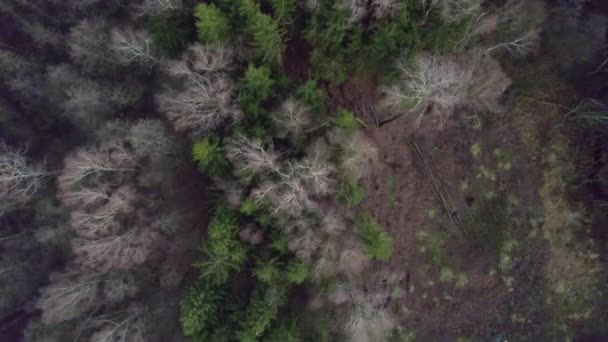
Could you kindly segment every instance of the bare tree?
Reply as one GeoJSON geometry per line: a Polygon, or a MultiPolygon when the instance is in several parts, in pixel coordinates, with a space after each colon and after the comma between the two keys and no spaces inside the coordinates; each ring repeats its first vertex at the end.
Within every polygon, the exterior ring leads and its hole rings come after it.
{"type": "Polygon", "coordinates": [[[240,110],[235,104],[235,91],[233,83],[225,72],[232,67],[231,59],[232,53],[230,49],[223,47],[209,48],[195,43],[189,49],[182,60],[169,64],[165,71],[171,76],[178,78],[183,81],[183,89],[176,90],[169,89],[157,95],[156,100],[160,111],[165,113],[173,123],[177,131],[190,133],[196,136],[214,129],[228,120],[238,121],[242,114],[240,110]]]}
{"type": "Polygon", "coordinates": [[[51,284],[47,287],[41,290],[41,296],[36,303],[36,307],[42,311],[42,321],[47,324],[55,324],[76,318],[94,308],[98,303],[98,293],[103,277],[97,273],[83,273],[76,271],[67,271],[66,273],[51,275],[51,284]]]}
{"type": "Polygon", "coordinates": [[[65,90],[68,99],[63,103],[63,107],[67,114],[72,117],[77,121],[93,127],[97,125],[103,120],[105,116],[109,115],[112,111],[110,104],[104,96],[103,90],[98,83],[82,80],[82,82],[72,85],[65,90]]]}
{"type": "Polygon", "coordinates": [[[103,0],[69,0],[65,3],[69,6],[73,8],[79,9],[83,9],[101,2],[103,0]]]}
{"type": "Polygon", "coordinates": [[[62,192],[58,194],[59,199],[68,207],[76,207],[78,206],[87,209],[93,207],[97,207],[106,201],[110,198],[106,184],[101,184],[96,187],[81,187],[69,192],[62,192]]]}
{"type": "Polygon", "coordinates": [[[360,290],[353,288],[349,295],[349,301],[348,312],[344,324],[344,329],[350,341],[361,342],[367,342],[376,341],[383,338],[387,332],[394,328],[394,322],[389,310],[387,303],[390,300],[392,293],[388,292],[385,286],[380,287],[376,285],[364,292],[360,290]]]}
{"type": "Polygon", "coordinates": [[[280,178],[278,181],[274,180],[269,180],[264,182],[251,192],[251,196],[256,202],[261,203],[268,201],[273,205],[272,215],[291,217],[299,217],[306,211],[311,211],[316,209],[316,205],[310,195],[309,191],[302,180],[294,173],[280,173],[280,178]]]}
{"type": "Polygon", "coordinates": [[[190,45],[180,61],[171,61],[165,69],[169,75],[178,77],[181,76],[189,77],[194,73],[209,76],[213,74],[230,71],[234,66],[233,58],[234,54],[233,49],[227,46],[221,45],[214,45],[212,46],[195,43],[190,45]]]}
{"type": "Polygon", "coordinates": [[[120,235],[116,235],[98,239],[85,239],[77,238],[72,241],[72,248],[74,253],[77,257],[76,261],[84,268],[97,270],[104,273],[114,270],[125,270],[135,265],[144,263],[154,252],[158,242],[161,237],[159,233],[151,230],[135,229],[133,228],[120,235]]]}
{"type": "Polygon", "coordinates": [[[228,144],[226,148],[226,155],[236,168],[238,173],[245,176],[249,176],[257,174],[261,174],[269,172],[275,173],[279,173],[279,166],[278,161],[279,155],[271,149],[265,149],[260,141],[250,139],[243,136],[239,136],[228,144]]]}
{"type": "Polygon", "coordinates": [[[339,166],[341,171],[351,180],[356,181],[369,174],[373,166],[378,160],[378,150],[366,135],[362,132],[357,132],[354,134],[344,134],[341,132],[337,132],[339,133],[334,135],[333,139],[340,147],[342,154],[339,166]]]}
{"type": "Polygon", "coordinates": [[[269,197],[274,206],[273,213],[277,214],[281,214],[293,217],[299,217],[306,211],[311,211],[317,206],[310,196],[308,191],[302,180],[293,175],[290,175],[281,179],[280,186],[277,191],[269,194],[269,197]]]}
{"type": "Polygon", "coordinates": [[[43,180],[52,173],[48,172],[41,167],[28,165],[25,149],[18,150],[10,147],[3,141],[0,141],[0,216],[6,212],[26,203],[31,200],[43,184],[43,180]]]}
{"type": "Polygon", "coordinates": [[[322,231],[326,234],[330,236],[337,236],[344,232],[346,228],[346,224],[345,224],[343,216],[334,209],[329,209],[331,210],[324,211],[321,216],[321,222],[320,227],[322,231]]]}
{"type": "Polygon", "coordinates": [[[119,215],[126,215],[135,211],[134,202],[138,196],[135,189],[128,185],[124,185],[113,192],[111,196],[107,197],[107,201],[101,206],[89,211],[77,210],[72,212],[70,218],[70,225],[80,237],[95,238],[106,236],[117,233],[120,228],[118,220],[119,215]]]}
{"type": "Polygon", "coordinates": [[[312,263],[315,253],[319,249],[322,244],[322,242],[318,234],[313,231],[309,229],[298,229],[298,231],[291,234],[290,237],[288,246],[291,251],[301,260],[308,263],[312,263]]]}
{"type": "Polygon", "coordinates": [[[485,111],[496,113],[502,111],[503,107],[499,100],[512,83],[511,79],[508,76],[503,70],[499,62],[495,59],[487,55],[483,56],[478,59],[472,59],[472,62],[476,64],[475,70],[473,74],[473,79],[468,90],[468,105],[474,112],[485,111]]]}
{"type": "Polygon", "coordinates": [[[58,178],[58,183],[60,191],[66,192],[73,191],[75,187],[82,184],[87,181],[91,181],[95,184],[103,184],[103,180],[107,177],[110,182],[121,179],[124,173],[135,171],[137,164],[133,155],[123,143],[117,141],[107,143],[99,146],[80,148],[75,152],[70,154],[66,157],[64,169],[58,178]]]}
{"type": "Polygon", "coordinates": [[[368,12],[368,0],[341,0],[337,3],[349,14],[348,19],[348,23],[353,24],[358,23],[368,12]]]}
{"type": "Polygon", "coordinates": [[[305,136],[307,129],[312,125],[312,116],[310,110],[303,104],[293,98],[289,98],[283,102],[278,110],[272,113],[272,120],[277,128],[277,133],[279,137],[285,137],[290,136],[294,139],[297,140],[305,136]]]}
{"type": "Polygon", "coordinates": [[[359,275],[363,272],[370,262],[369,258],[367,256],[364,252],[364,249],[360,242],[346,240],[348,241],[345,245],[349,246],[342,250],[340,254],[338,263],[337,267],[337,271],[343,274],[350,276],[355,276],[359,275]]]}
{"type": "Polygon", "coordinates": [[[140,289],[138,288],[135,274],[131,271],[111,271],[104,277],[104,281],[99,295],[105,305],[110,306],[117,304],[119,304],[125,300],[136,296],[140,289]]]}
{"type": "Polygon", "coordinates": [[[482,4],[483,0],[421,0],[421,4],[426,18],[432,10],[438,10],[442,19],[448,22],[455,22],[460,21],[466,18],[474,18],[482,14],[482,4]]]}
{"type": "Polygon", "coordinates": [[[133,29],[134,28],[124,28],[122,29],[113,29],[111,32],[111,41],[110,46],[116,57],[118,62],[123,65],[139,65],[148,67],[152,67],[156,64],[160,63],[160,61],[156,56],[153,45],[153,40],[150,34],[146,31],[133,29]]]}
{"type": "Polygon", "coordinates": [[[333,166],[317,157],[313,158],[307,157],[292,165],[293,173],[297,174],[297,177],[300,178],[310,193],[316,195],[324,196],[334,193],[336,189],[335,169],[333,166]]]}
{"type": "Polygon", "coordinates": [[[318,9],[320,5],[320,0],[301,0],[302,3],[303,1],[303,6],[308,10],[313,12],[317,10],[319,10],[318,9]]]}
{"type": "Polygon", "coordinates": [[[233,94],[234,88],[232,82],[225,76],[211,78],[207,78],[199,75],[192,75],[184,91],[174,91],[172,90],[161,93],[156,98],[160,111],[164,112],[173,123],[177,132],[185,132],[197,136],[214,129],[231,118],[236,119],[240,118],[241,112],[234,104],[233,94]]]}
{"type": "Polygon", "coordinates": [[[390,87],[385,87],[381,90],[385,96],[384,105],[391,110],[404,113],[412,113],[417,115],[416,124],[418,127],[426,113],[430,111],[443,123],[447,117],[452,115],[456,107],[464,105],[466,101],[467,91],[472,78],[473,69],[464,67],[448,57],[438,56],[419,55],[413,63],[401,62],[397,66],[401,74],[401,79],[390,87]]]}
{"type": "Polygon", "coordinates": [[[102,18],[86,18],[70,29],[68,40],[69,52],[74,61],[86,71],[91,72],[102,72],[115,66],[116,62],[114,54],[109,45],[109,26],[102,18]]]}
{"type": "Polygon", "coordinates": [[[155,119],[144,119],[138,121],[131,126],[127,138],[133,148],[134,152],[139,158],[148,157],[155,159],[176,155],[178,147],[174,137],[171,136],[170,133],[161,120],[155,119]]]}
{"type": "Polygon", "coordinates": [[[154,16],[170,14],[173,11],[177,11],[182,9],[183,5],[182,0],[144,0],[142,3],[134,5],[135,11],[138,16],[154,16]]]}
{"type": "Polygon", "coordinates": [[[146,327],[145,310],[139,307],[134,305],[125,310],[102,315],[93,318],[88,324],[97,330],[91,335],[90,342],[111,342],[120,341],[145,342],[145,333],[146,327]]]}
{"type": "Polygon", "coordinates": [[[227,204],[235,209],[240,208],[243,200],[244,194],[244,190],[242,185],[238,181],[228,180],[218,177],[213,177],[214,183],[224,194],[224,198],[227,204]]]}
{"type": "Polygon", "coordinates": [[[502,49],[506,50],[508,52],[512,55],[525,55],[529,52],[535,49],[538,45],[540,41],[540,36],[541,28],[535,28],[519,36],[515,37],[492,46],[485,49],[484,54],[490,54],[495,51],[502,49]]]}
{"type": "Polygon", "coordinates": [[[323,279],[336,274],[337,256],[337,248],[333,241],[325,241],[323,245],[321,245],[317,252],[317,254],[312,266],[311,272],[313,277],[318,280],[323,279]]]}
{"type": "Polygon", "coordinates": [[[27,33],[37,45],[41,47],[49,45],[55,47],[59,47],[59,45],[63,43],[63,36],[61,33],[50,27],[46,26],[39,22],[25,19],[23,16],[15,16],[19,24],[20,29],[27,33]]]}
{"type": "Polygon", "coordinates": [[[393,16],[399,12],[403,6],[402,2],[398,0],[372,0],[371,5],[373,9],[373,14],[376,19],[377,20],[393,16]]]}

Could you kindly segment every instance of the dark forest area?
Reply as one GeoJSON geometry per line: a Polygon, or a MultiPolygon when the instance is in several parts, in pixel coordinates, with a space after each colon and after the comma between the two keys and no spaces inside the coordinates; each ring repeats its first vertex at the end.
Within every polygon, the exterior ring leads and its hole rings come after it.
{"type": "Polygon", "coordinates": [[[608,2],[599,0],[0,0],[0,341],[112,341],[323,342],[496,341],[607,341],[608,331],[608,2]]]}

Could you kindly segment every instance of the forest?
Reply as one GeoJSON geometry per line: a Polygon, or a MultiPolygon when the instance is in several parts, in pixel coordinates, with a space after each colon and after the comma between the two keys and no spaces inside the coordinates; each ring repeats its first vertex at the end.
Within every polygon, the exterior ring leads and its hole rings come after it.
{"type": "Polygon", "coordinates": [[[217,342],[608,341],[608,2],[601,0],[0,0],[0,342],[113,342],[174,341],[217,342]]]}

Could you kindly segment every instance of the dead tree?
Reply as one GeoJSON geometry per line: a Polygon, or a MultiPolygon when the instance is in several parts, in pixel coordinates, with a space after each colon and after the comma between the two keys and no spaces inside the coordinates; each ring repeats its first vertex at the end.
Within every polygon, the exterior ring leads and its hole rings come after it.
{"type": "Polygon", "coordinates": [[[272,113],[272,120],[276,127],[278,136],[283,138],[289,136],[294,140],[298,140],[305,136],[306,130],[312,125],[312,115],[309,109],[305,105],[294,99],[290,98],[282,103],[279,109],[272,113]]]}
{"type": "Polygon", "coordinates": [[[135,12],[137,16],[154,16],[165,15],[173,11],[177,11],[182,9],[183,5],[182,0],[145,0],[139,4],[134,5],[135,12]]]}
{"type": "Polygon", "coordinates": [[[125,28],[121,29],[113,29],[111,32],[111,40],[110,47],[114,53],[119,63],[123,65],[140,65],[146,67],[151,67],[161,62],[156,55],[153,45],[153,40],[151,36],[148,32],[131,28],[125,28]]]}
{"type": "Polygon", "coordinates": [[[145,333],[146,327],[145,310],[138,306],[134,305],[125,310],[110,313],[95,317],[87,324],[97,330],[91,335],[90,342],[109,342],[120,341],[141,342],[145,342],[145,333]]]}
{"type": "Polygon", "coordinates": [[[60,191],[72,191],[77,186],[90,181],[98,185],[104,184],[104,180],[111,181],[119,179],[126,173],[135,171],[137,166],[137,162],[133,154],[128,149],[124,143],[117,141],[98,146],[81,148],[66,157],[64,169],[58,178],[58,182],[60,191]]]}
{"type": "Polygon", "coordinates": [[[153,254],[158,241],[161,237],[157,232],[150,230],[146,230],[133,228],[120,235],[115,235],[97,239],[83,239],[79,238],[72,241],[72,248],[74,253],[77,257],[76,262],[85,269],[91,269],[106,273],[112,270],[126,270],[136,265],[144,263],[153,254]]]}
{"type": "Polygon", "coordinates": [[[44,179],[52,173],[46,171],[43,167],[28,165],[25,148],[20,150],[9,147],[4,141],[0,141],[0,216],[6,212],[16,208],[30,201],[43,184],[44,179]]]}
{"type": "Polygon", "coordinates": [[[71,28],[67,41],[69,47],[70,57],[87,72],[100,72],[110,69],[116,65],[116,60],[113,52],[109,45],[110,38],[109,35],[109,26],[106,22],[99,18],[86,18],[81,21],[75,26],[71,28]]]}
{"type": "MultiPolygon", "coordinates": [[[[456,108],[465,104],[468,87],[472,78],[472,69],[464,67],[448,57],[421,55],[411,64],[406,62],[399,62],[398,68],[402,75],[400,80],[391,86],[381,89],[385,97],[384,102],[384,107],[401,114],[410,113],[416,115],[416,126],[419,126],[422,120],[429,111],[439,118],[441,124],[451,116],[456,108]]],[[[381,123],[390,122],[392,118],[381,123]]]]}
{"type": "Polygon", "coordinates": [[[41,296],[36,303],[36,307],[42,311],[42,321],[46,324],[55,324],[73,319],[82,315],[92,309],[99,304],[98,299],[98,294],[103,278],[101,274],[97,273],[84,273],[71,271],[60,274],[51,275],[51,284],[45,288],[41,290],[41,296]]]}
{"type": "Polygon", "coordinates": [[[261,142],[240,136],[229,143],[226,149],[226,155],[236,168],[239,174],[248,177],[252,175],[268,172],[275,173],[279,173],[279,168],[278,161],[279,155],[270,149],[265,149],[261,142]]]}
{"type": "Polygon", "coordinates": [[[170,64],[166,69],[167,74],[183,82],[182,89],[168,89],[157,95],[156,100],[160,110],[172,121],[177,131],[197,136],[210,131],[229,120],[238,121],[242,114],[235,101],[235,88],[233,83],[225,72],[231,68],[231,50],[223,47],[211,48],[205,47],[199,44],[194,44],[189,49],[182,60],[170,64]]]}

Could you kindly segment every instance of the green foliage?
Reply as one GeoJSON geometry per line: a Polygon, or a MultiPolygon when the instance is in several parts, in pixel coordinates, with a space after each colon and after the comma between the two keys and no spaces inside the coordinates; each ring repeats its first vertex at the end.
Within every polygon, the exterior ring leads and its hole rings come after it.
{"type": "Polygon", "coordinates": [[[338,126],[346,129],[350,131],[354,131],[361,127],[356,116],[351,112],[342,108],[337,114],[334,119],[334,123],[338,126]]]}
{"type": "Polygon", "coordinates": [[[308,268],[304,263],[297,261],[291,261],[287,266],[287,281],[293,284],[299,285],[303,283],[307,278],[309,273],[308,268]]]}
{"type": "Polygon", "coordinates": [[[288,24],[293,21],[294,14],[295,14],[297,9],[297,5],[296,0],[270,0],[273,10],[274,14],[274,18],[282,25],[288,24]]]}
{"type": "Polygon", "coordinates": [[[263,341],[270,342],[299,342],[303,341],[300,335],[300,332],[297,326],[295,321],[290,321],[282,324],[268,332],[267,336],[263,341]]]}
{"type": "Polygon", "coordinates": [[[444,23],[437,20],[427,26],[423,33],[422,41],[423,41],[426,49],[443,54],[447,54],[453,52],[461,41],[469,29],[470,21],[468,18],[457,22],[449,23],[444,23]]]}
{"type": "Polygon", "coordinates": [[[221,297],[217,289],[210,287],[205,283],[199,281],[196,285],[189,289],[188,294],[182,299],[180,310],[180,320],[184,334],[190,337],[196,337],[202,335],[217,323],[218,313],[218,307],[221,297]]]}
{"type": "Polygon", "coordinates": [[[240,5],[240,12],[245,22],[245,30],[251,36],[252,40],[251,44],[258,58],[265,63],[276,64],[281,64],[281,59],[283,47],[282,37],[278,22],[268,15],[261,12],[258,4],[251,0],[241,0],[240,5]]]}
{"type": "Polygon", "coordinates": [[[207,255],[206,259],[195,263],[194,266],[200,269],[201,272],[200,277],[216,285],[220,285],[226,282],[231,272],[240,270],[247,258],[247,251],[243,244],[238,240],[238,220],[237,215],[226,207],[220,206],[215,211],[208,228],[208,240],[203,249],[207,255]]]}
{"type": "Polygon", "coordinates": [[[196,6],[194,14],[196,19],[196,23],[198,38],[201,42],[209,44],[216,44],[228,40],[230,33],[230,27],[228,18],[217,8],[212,4],[201,3],[196,6]]]}
{"type": "Polygon", "coordinates": [[[338,195],[341,200],[350,208],[355,207],[361,203],[365,196],[365,191],[363,187],[355,183],[348,181],[342,181],[338,195]]]}
{"type": "Polygon", "coordinates": [[[179,15],[173,16],[156,16],[149,19],[147,27],[152,36],[155,45],[169,58],[176,58],[184,50],[190,37],[191,33],[189,29],[189,23],[187,19],[179,15]]]}
{"type": "Polygon", "coordinates": [[[321,79],[329,81],[336,85],[342,83],[347,79],[348,73],[348,67],[344,56],[333,56],[320,49],[314,49],[311,55],[311,72],[313,77],[317,79],[321,79]]]}
{"type": "Polygon", "coordinates": [[[317,86],[317,82],[312,78],[305,83],[303,85],[299,86],[296,92],[298,97],[305,103],[309,106],[314,113],[324,113],[326,109],[326,96],[322,89],[317,86]]]}
{"type": "Polygon", "coordinates": [[[194,143],[192,153],[194,162],[195,161],[199,169],[212,175],[222,175],[227,169],[229,164],[224,155],[224,151],[220,143],[220,139],[215,136],[209,136],[211,137],[206,137],[194,143]]]}
{"type": "Polygon", "coordinates": [[[378,66],[382,68],[388,65],[394,65],[393,60],[398,56],[402,56],[405,49],[410,55],[416,51],[420,44],[420,36],[417,25],[412,17],[410,6],[404,6],[400,14],[390,21],[384,21],[379,24],[370,41],[369,49],[372,61],[378,66]]]}
{"type": "Polygon", "coordinates": [[[241,212],[242,213],[249,216],[253,216],[257,211],[258,210],[258,206],[255,202],[255,201],[249,198],[247,198],[242,202],[240,210],[241,212]]]}
{"type": "Polygon", "coordinates": [[[393,248],[393,239],[388,233],[384,232],[371,215],[367,213],[358,216],[357,225],[358,230],[366,244],[367,253],[370,258],[383,261],[387,261],[391,257],[393,248]]]}
{"type": "Polygon", "coordinates": [[[240,330],[237,334],[239,341],[243,342],[256,341],[261,337],[271,324],[277,318],[278,308],[284,304],[287,298],[287,289],[278,285],[274,284],[270,286],[256,288],[254,292],[250,303],[244,315],[244,319],[240,321],[240,330]]]}
{"type": "MultiPolygon", "coordinates": [[[[199,278],[208,282],[216,286],[220,286],[226,284],[231,273],[241,270],[242,264],[231,259],[214,254],[207,251],[205,259],[194,263],[193,266],[200,270],[199,278]]],[[[245,255],[243,250],[235,252],[237,254],[242,253],[245,255]]]]}
{"type": "Polygon", "coordinates": [[[267,206],[268,205],[256,203],[253,199],[248,198],[243,201],[240,209],[241,213],[248,216],[253,217],[256,222],[263,227],[270,227],[273,221],[267,206]]]}
{"type": "Polygon", "coordinates": [[[289,250],[288,241],[282,236],[278,232],[273,235],[271,245],[270,244],[271,249],[277,252],[282,254],[288,252],[289,250]]]}
{"type": "Polygon", "coordinates": [[[207,250],[213,254],[227,259],[236,263],[241,264],[246,260],[246,250],[238,239],[238,219],[237,215],[225,206],[221,206],[216,209],[213,217],[209,225],[208,232],[208,237],[207,250]]]}
{"type": "Polygon", "coordinates": [[[264,66],[256,67],[252,64],[250,64],[242,81],[240,100],[245,112],[253,117],[257,117],[261,115],[262,111],[260,107],[265,101],[269,99],[272,94],[275,82],[271,77],[271,72],[269,68],[264,66]]]}
{"type": "Polygon", "coordinates": [[[261,282],[267,284],[271,284],[279,280],[281,276],[280,264],[276,258],[266,260],[258,260],[257,264],[253,272],[257,279],[261,282]]]}
{"type": "Polygon", "coordinates": [[[330,1],[320,3],[321,8],[311,17],[310,22],[305,33],[306,39],[313,45],[332,54],[336,54],[340,52],[346,44],[349,36],[348,13],[336,3],[330,1]]]}
{"type": "Polygon", "coordinates": [[[330,1],[320,3],[320,8],[312,16],[305,32],[305,38],[311,45],[315,47],[311,54],[311,73],[314,78],[326,80],[334,84],[338,84],[345,81],[353,69],[353,61],[357,61],[362,48],[364,35],[362,29],[356,25],[349,23],[349,14],[339,3],[330,1]]]}

